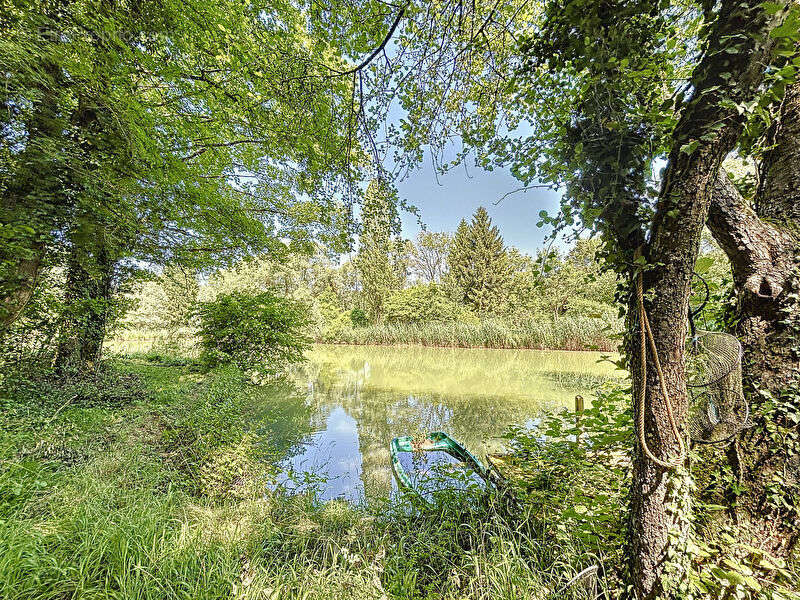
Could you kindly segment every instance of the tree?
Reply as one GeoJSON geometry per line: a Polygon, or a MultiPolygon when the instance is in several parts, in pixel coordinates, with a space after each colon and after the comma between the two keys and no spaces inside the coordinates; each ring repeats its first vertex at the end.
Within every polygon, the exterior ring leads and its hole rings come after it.
{"type": "MultiPolygon", "coordinates": [[[[402,18],[407,20],[397,36],[402,49],[386,68],[372,68],[378,99],[369,103],[376,110],[399,96],[408,113],[395,137],[405,150],[419,148],[426,141],[439,150],[455,129],[474,150],[481,165],[511,164],[512,171],[526,186],[543,182],[567,188],[559,215],[542,219],[563,227],[578,223],[602,237],[604,259],[627,280],[618,297],[628,306],[626,355],[633,375],[637,441],[633,472],[630,538],[630,589],[637,598],[680,598],[688,594],[688,541],[691,512],[690,483],[685,459],[687,400],[685,371],[688,295],[700,239],[721,162],[774,99],[796,74],[797,8],[788,2],[724,1],[699,7],[675,3],[654,4],[638,1],[601,2],[576,0],[545,3],[543,15],[533,14],[515,3],[474,3],[467,12],[458,1],[431,12],[413,3],[398,11],[389,38],[402,18]],[[655,160],[666,157],[667,164],[660,178],[652,176],[655,160]],[[492,104],[476,114],[462,110],[472,102],[484,107],[489,96],[492,104]],[[526,121],[531,134],[520,138],[516,125],[526,121]],[[643,370],[657,359],[663,368],[643,370]],[[635,292],[641,280],[642,306],[635,292]],[[651,341],[640,348],[640,334],[651,341]],[[649,336],[642,314],[649,316],[649,336]]],[[[405,152],[409,162],[418,161],[423,152],[405,152]]]]}
{"type": "MultiPolygon", "coordinates": [[[[629,96],[623,86],[636,85],[635,81],[618,81],[613,72],[601,67],[593,81],[612,93],[610,104],[605,98],[588,98],[578,109],[580,127],[567,132],[576,149],[582,175],[573,182],[578,205],[600,217],[608,251],[620,253],[629,264],[639,262],[643,268],[644,305],[652,333],[651,351],[638,351],[634,341],[645,338],[635,293],[629,307],[629,355],[634,387],[634,412],[640,416],[637,425],[638,443],[633,472],[631,539],[632,563],[631,580],[638,598],[679,597],[686,593],[684,576],[689,571],[687,547],[690,505],[688,474],[682,463],[688,401],[685,378],[685,347],[689,286],[716,174],[724,157],[734,148],[747,120],[735,107],[756,97],[764,77],[764,64],[772,61],[773,41],[768,32],[779,26],[786,14],[769,15],[759,3],[723,3],[718,13],[709,17],[707,45],[691,76],[693,94],[683,104],[677,119],[665,129],[668,159],[652,220],[645,221],[641,212],[644,166],[650,160],[642,143],[652,139],[647,129],[655,126],[623,105],[615,107],[612,99],[625,99],[645,109],[656,98],[642,95],[642,90],[631,89],[629,96]],[[644,366],[658,357],[662,371],[650,368],[646,379],[642,378],[644,366]]],[[[605,14],[602,6],[583,22],[592,29],[600,23],[603,39],[624,33],[630,39],[623,43],[624,57],[639,69],[652,60],[651,40],[639,38],[648,31],[628,31],[619,14],[605,14]]],[[[574,35],[566,44],[581,44],[574,35]]],[[[573,47],[563,58],[571,59],[573,47]]],[[[658,34],[662,26],[650,31],[658,34]]],[[[635,3],[627,6],[636,12],[635,3]]]]}
{"type": "Polygon", "coordinates": [[[469,225],[465,219],[461,219],[451,242],[447,257],[448,271],[445,286],[449,296],[454,300],[465,305],[468,301],[467,292],[471,283],[471,273],[469,266],[471,249],[469,243],[469,225]]]}
{"type": "Polygon", "coordinates": [[[480,313],[495,312],[500,310],[509,276],[509,267],[507,254],[498,228],[492,224],[487,212],[483,207],[478,207],[469,225],[462,221],[455,235],[448,261],[453,281],[452,285],[458,295],[458,300],[473,307],[480,313]]]}
{"type": "Polygon", "coordinates": [[[263,376],[274,376],[290,364],[304,360],[303,351],[307,348],[309,341],[301,332],[306,320],[305,310],[292,301],[266,292],[251,294],[240,292],[232,292],[228,294],[222,294],[213,300],[202,304],[199,311],[200,323],[199,335],[203,351],[202,360],[210,367],[232,363],[243,369],[254,370],[263,376]]]}
{"type": "Polygon", "coordinates": [[[362,211],[362,226],[356,263],[359,274],[368,315],[375,322],[379,322],[383,315],[383,304],[390,292],[401,288],[404,280],[400,254],[401,248],[396,233],[399,229],[399,223],[394,195],[385,181],[378,179],[371,181],[366,191],[362,211]]]}
{"type": "Polygon", "coordinates": [[[743,195],[724,170],[717,175],[708,220],[709,228],[731,261],[736,295],[736,332],[745,349],[744,375],[756,427],[740,440],[740,448],[730,454],[736,471],[741,474],[746,492],[739,502],[742,520],[750,526],[752,536],[761,544],[768,544],[773,552],[784,554],[794,545],[800,532],[792,523],[797,521],[796,488],[785,476],[800,453],[800,423],[796,417],[800,412],[798,357],[798,336],[800,332],[800,193],[796,183],[800,178],[800,84],[794,82],[787,89],[774,124],[767,133],[764,145],[767,149],[760,165],[759,186],[749,194],[743,195]]]}
{"type": "Polygon", "coordinates": [[[395,292],[388,297],[385,303],[386,321],[394,323],[420,323],[455,321],[465,312],[464,307],[452,301],[441,289],[436,283],[418,284],[395,292]]]}
{"type": "Polygon", "coordinates": [[[599,239],[579,239],[565,256],[553,251],[551,257],[542,257],[536,264],[537,282],[540,289],[538,293],[542,298],[546,312],[556,318],[566,313],[570,307],[578,299],[603,305],[613,305],[616,288],[616,279],[613,273],[603,269],[596,257],[599,247],[599,239]]]}
{"type": "Polygon", "coordinates": [[[480,312],[497,312],[504,298],[509,273],[507,256],[504,244],[498,228],[492,224],[487,212],[484,208],[480,206],[476,211],[470,226],[469,244],[471,249],[470,263],[473,270],[472,286],[467,293],[468,301],[480,312]]]}
{"type": "Polygon", "coordinates": [[[302,18],[301,9],[288,4],[165,2],[143,8],[139,3],[86,0],[68,3],[33,2],[3,12],[3,48],[8,76],[0,99],[3,103],[2,242],[0,249],[0,317],[3,331],[20,315],[36,284],[42,264],[58,264],[66,256],[68,310],[64,315],[58,363],[80,365],[95,360],[104,331],[110,295],[134,264],[179,264],[198,269],[215,262],[230,263],[256,251],[287,252],[280,238],[292,240],[291,249],[308,247],[316,238],[345,242],[348,205],[353,196],[351,158],[358,153],[347,118],[352,109],[348,83],[327,75],[340,60],[295,27],[272,27],[273,22],[292,24],[302,18]]]}
{"type": "Polygon", "coordinates": [[[412,273],[416,276],[417,280],[426,283],[441,283],[447,273],[447,261],[451,240],[451,235],[445,232],[437,232],[421,231],[418,235],[415,243],[411,246],[409,266],[412,273]]]}

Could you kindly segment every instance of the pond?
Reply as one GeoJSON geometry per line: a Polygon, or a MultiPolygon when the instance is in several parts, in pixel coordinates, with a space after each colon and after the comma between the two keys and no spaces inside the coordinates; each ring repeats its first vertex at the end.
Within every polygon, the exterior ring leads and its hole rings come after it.
{"type": "Polygon", "coordinates": [[[389,443],[394,437],[443,430],[459,441],[478,457],[501,448],[500,437],[509,425],[528,423],[546,412],[574,407],[575,394],[585,395],[588,407],[592,387],[621,375],[605,354],[597,352],[461,349],[417,347],[335,346],[316,345],[307,355],[308,359],[292,376],[301,393],[285,398],[281,411],[292,418],[273,419],[273,428],[297,428],[293,431],[271,431],[270,435],[283,434],[288,441],[281,467],[280,483],[289,487],[317,486],[320,499],[342,498],[357,502],[391,495],[395,488],[390,466],[389,443]]]}

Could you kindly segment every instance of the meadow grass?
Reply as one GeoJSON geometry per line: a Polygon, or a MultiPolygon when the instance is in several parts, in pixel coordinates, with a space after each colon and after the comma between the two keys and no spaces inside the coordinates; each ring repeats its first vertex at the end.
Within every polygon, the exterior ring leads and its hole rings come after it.
{"type": "MultiPolygon", "coordinates": [[[[449,497],[431,507],[382,502],[357,506],[338,501],[319,503],[312,493],[291,496],[281,491],[269,492],[271,440],[255,440],[245,424],[262,394],[276,391],[248,384],[240,372],[229,368],[200,374],[187,365],[167,366],[139,361],[118,361],[108,377],[122,377],[119,383],[130,394],[105,401],[86,387],[79,396],[46,382],[14,395],[3,389],[4,418],[0,440],[0,595],[7,599],[122,598],[229,598],[322,599],[547,598],[591,559],[578,544],[555,541],[535,515],[513,517],[490,502],[449,497]]],[[[580,589],[558,596],[581,598],[580,589]]]]}

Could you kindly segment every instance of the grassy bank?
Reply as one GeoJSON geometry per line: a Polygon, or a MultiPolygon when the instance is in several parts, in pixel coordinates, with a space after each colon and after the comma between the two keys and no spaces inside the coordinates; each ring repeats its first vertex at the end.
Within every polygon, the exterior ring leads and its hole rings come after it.
{"type": "Polygon", "coordinates": [[[329,341],[334,343],[387,345],[400,344],[411,344],[446,347],[516,349],[589,350],[615,351],[617,346],[616,331],[604,320],[587,317],[565,317],[557,320],[532,321],[522,325],[513,325],[498,319],[489,319],[474,323],[452,322],[435,322],[420,324],[384,324],[339,330],[329,341]]]}
{"type": "Polygon", "coordinates": [[[70,383],[31,373],[9,376],[1,383],[3,419],[0,435],[0,597],[9,599],[118,598],[303,598],[307,599],[442,598],[546,598],[589,561],[585,547],[567,537],[554,538],[547,524],[534,515],[512,519],[488,503],[447,497],[431,508],[385,504],[354,506],[340,502],[319,503],[312,492],[295,496],[268,491],[276,460],[297,440],[281,437],[271,424],[284,418],[307,422],[305,414],[286,414],[280,399],[297,392],[286,383],[260,387],[247,384],[241,373],[230,368],[201,374],[175,360],[172,366],[153,365],[141,360],[125,360],[90,381],[70,383]]]}

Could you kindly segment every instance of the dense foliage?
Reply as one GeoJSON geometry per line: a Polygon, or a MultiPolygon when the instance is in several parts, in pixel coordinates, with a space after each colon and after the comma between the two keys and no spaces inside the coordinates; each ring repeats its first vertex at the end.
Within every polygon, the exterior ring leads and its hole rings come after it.
{"type": "Polygon", "coordinates": [[[358,152],[345,118],[351,112],[347,81],[326,76],[337,62],[324,41],[312,39],[301,28],[303,9],[292,4],[225,2],[163,2],[145,7],[138,2],[85,1],[64,3],[5,3],[0,14],[4,80],[0,129],[1,172],[0,321],[3,335],[25,312],[40,282],[55,273],[64,289],[54,314],[35,313],[57,321],[56,361],[63,370],[84,369],[99,358],[103,338],[115,314],[120,291],[142,267],[176,264],[190,269],[231,264],[257,251],[281,255],[323,239],[335,245],[347,240],[347,207],[356,197],[354,157],[358,152]]]}
{"type": "Polygon", "coordinates": [[[118,340],[129,340],[131,344],[120,343],[120,348],[137,349],[136,340],[157,340],[159,345],[176,345],[186,351],[193,340],[192,298],[202,302],[236,291],[256,294],[266,291],[298,302],[308,308],[307,335],[315,340],[351,343],[419,343],[428,345],[615,350],[621,325],[614,301],[615,279],[596,262],[597,241],[580,239],[566,252],[543,248],[535,258],[503,245],[497,228],[488,221],[494,255],[482,251],[460,257],[461,249],[445,233],[423,232],[414,242],[392,243],[392,254],[384,253],[384,262],[364,265],[362,253],[339,264],[320,250],[312,256],[295,256],[281,262],[265,256],[238,264],[235,269],[217,271],[198,291],[186,284],[186,272],[170,270],[156,280],[144,283],[128,300],[134,307],[125,318],[112,343],[116,349],[118,340]],[[465,298],[449,267],[454,262],[470,272],[470,282],[493,299],[491,305],[479,307],[465,298]],[[430,278],[411,266],[425,254],[441,282],[429,282],[430,278]],[[484,269],[470,269],[470,265],[487,257],[484,269]],[[505,268],[506,276],[499,277],[494,266],[505,268]],[[363,283],[365,269],[367,278],[374,277],[370,286],[363,283]],[[391,287],[377,285],[377,281],[392,282],[391,287]],[[380,318],[369,311],[380,306],[380,318]]]}
{"type": "Polygon", "coordinates": [[[430,282],[430,284],[417,284],[400,291],[394,293],[387,298],[385,305],[385,318],[388,323],[426,323],[444,321],[457,321],[465,311],[465,308],[452,300],[446,295],[440,286],[430,282]]]}
{"type": "Polygon", "coordinates": [[[209,366],[232,363],[246,370],[254,370],[262,374],[277,374],[288,364],[303,360],[303,351],[308,345],[301,332],[305,319],[303,310],[292,301],[277,297],[268,291],[253,295],[240,292],[219,295],[216,299],[202,304],[198,310],[200,323],[198,333],[202,350],[201,358],[209,366]]]}

